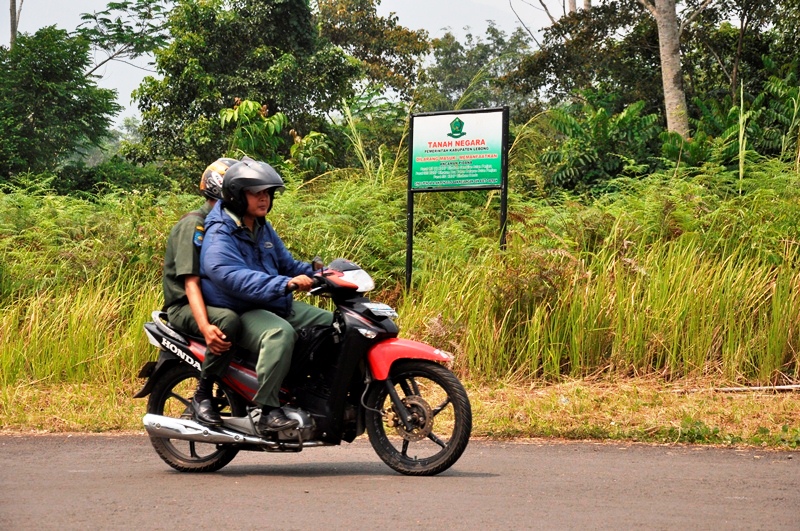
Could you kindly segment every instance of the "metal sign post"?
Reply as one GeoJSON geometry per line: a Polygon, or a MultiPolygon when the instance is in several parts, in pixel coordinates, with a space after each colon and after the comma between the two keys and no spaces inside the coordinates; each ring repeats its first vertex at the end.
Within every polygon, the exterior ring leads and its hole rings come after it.
{"type": "Polygon", "coordinates": [[[411,286],[413,256],[414,194],[424,192],[447,192],[471,190],[501,190],[500,234],[500,247],[505,248],[507,213],[508,175],[508,107],[412,114],[409,141],[409,173],[407,193],[407,222],[406,289],[411,286]]]}

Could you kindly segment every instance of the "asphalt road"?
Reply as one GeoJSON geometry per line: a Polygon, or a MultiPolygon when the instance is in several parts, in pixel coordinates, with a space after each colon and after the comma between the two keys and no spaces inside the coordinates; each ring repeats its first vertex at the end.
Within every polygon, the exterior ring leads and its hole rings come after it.
{"type": "Polygon", "coordinates": [[[349,529],[787,529],[800,530],[800,452],[781,452],[746,449],[550,441],[542,440],[506,443],[473,440],[460,461],[444,474],[429,478],[403,477],[382,464],[365,439],[343,447],[311,448],[297,454],[241,452],[232,463],[217,473],[198,475],[176,473],[158,458],[145,435],[0,435],[0,530],[57,529],[349,529]]]}

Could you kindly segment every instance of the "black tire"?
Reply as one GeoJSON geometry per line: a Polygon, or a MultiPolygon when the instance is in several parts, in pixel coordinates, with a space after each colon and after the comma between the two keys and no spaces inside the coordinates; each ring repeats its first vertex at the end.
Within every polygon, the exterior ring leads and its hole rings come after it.
{"type": "Polygon", "coordinates": [[[391,370],[390,377],[399,396],[412,413],[413,429],[409,431],[401,423],[390,398],[385,382],[375,382],[367,398],[366,427],[371,444],[378,455],[389,467],[405,475],[420,476],[436,475],[448,469],[460,458],[469,441],[472,424],[471,406],[465,390],[453,373],[441,365],[426,360],[403,360],[395,363],[391,370]]]}
{"type": "MultiPolygon", "coordinates": [[[[219,470],[230,462],[238,454],[238,449],[228,445],[181,440],[151,436],[150,440],[158,455],[171,467],[182,472],[211,472],[219,470]]],[[[149,397],[147,409],[148,413],[176,418],[192,419],[191,401],[198,382],[199,372],[183,363],[170,368],[155,384],[149,397]]],[[[237,398],[224,389],[215,384],[214,389],[214,399],[221,416],[243,416],[245,408],[237,398]]]]}

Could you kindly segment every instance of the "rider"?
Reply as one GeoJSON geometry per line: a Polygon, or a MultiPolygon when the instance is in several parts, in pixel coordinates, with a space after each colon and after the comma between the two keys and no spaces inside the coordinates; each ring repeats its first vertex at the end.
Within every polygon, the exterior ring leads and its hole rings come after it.
{"type": "Polygon", "coordinates": [[[299,421],[288,418],[280,406],[279,397],[280,386],[289,369],[298,328],[316,325],[331,325],[333,313],[293,299],[292,291],[308,291],[313,287],[312,264],[295,260],[265,217],[271,209],[276,191],[284,191],[284,183],[278,172],[267,163],[244,158],[240,162],[230,167],[224,177],[222,189],[223,200],[207,216],[205,224],[206,234],[201,253],[202,288],[210,304],[233,309],[239,313],[242,327],[238,345],[258,354],[256,369],[259,385],[254,401],[262,408],[257,428],[261,434],[297,427],[299,421]]]}
{"type": "Polygon", "coordinates": [[[230,361],[229,350],[239,334],[240,326],[238,315],[232,310],[221,307],[206,306],[200,286],[200,248],[204,234],[204,221],[207,215],[222,196],[222,181],[226,170],[239,161],[228,158],[220,158],[207,167],[201,177],[200,190],[206,201],[201,208],[185,214],[172,229],[168,238],[163,268],[163,279],[164,307],[170,323],[183,332],[197,336],[202,335],[208,347],[202,367],[200,379],[192,401],[195,418],[202,423],[213,425],[222,425],[222,419],[212,404],[214,376],[219,377],[225,372],[230,361]]]}

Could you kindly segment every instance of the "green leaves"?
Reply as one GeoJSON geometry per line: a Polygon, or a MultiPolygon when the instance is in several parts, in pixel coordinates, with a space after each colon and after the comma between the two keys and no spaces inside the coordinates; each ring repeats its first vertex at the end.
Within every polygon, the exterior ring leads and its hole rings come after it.
{"type": "Polygon", "coordinates": [[[645,102],[638,102],[627,107],[620,113],[611,116],[605,108],[595,108],[588,104],[581,106],[566,106],[553,109],[547,114],[551,127],[562,137],[557,139],[558,145],[552,145],[544,150],[539,159],[544,169],[548,186],[581,191],[589,191],[626,172],[644,173],[654,151],[653,143],[662,129],[657,116],[653,114],[641,116],[645,102]]]}
{"type": "MultiPolygon", "coordinates": [[[[695,99],[694,104],[699,112],[699,116],[691,121],[696,132],[692,138],[685,140],[669,135],[665,136],[663,150],[665,156],[676,163],[697,167],[707,164],[718,165],[731,170],[739,163],[742,154],[752,161],[761,156],[776,157],[782,160],[791,160],[796,156],[800,129],[800,88],[795,74],[791,72],[783,76],[772,75],[763,86],[764,90],[754,97],[745,93],[736,106],[728,94],[720,98],[695,99]]],[[[774,68],[774,63],[768,57],[764,60],[768,68],[774,68]]]]}
{"type": "Polygon", "coordinates": [[[608,97],[614,96],[613,106],[607,102],[601,106],[612,112],[619,112],[626,106],[638,101],[644,101],[647,114],[663,107],[663,93],[661,81],[656,24],[636,1],[623,0],[606,2],[561,18],[555,24],[543,30],[543,40],[540,48],[523,57],[503,80],[516,92],[530,94],[538,108],[551,107],[583,99],[587,91],[595,91],[608,97]]]}
{"type": "Polygon", "coordinates": [[[423,30],[412,31],[397,24],[397,16],[381,17],[376,13],[379,0],[319,0],[317,4],[319,11],[318,18],[321,36],[343,49],[359,61],[363,67],[368,78],[375,84],[380,84],[394,89],[407,98],[413,89],[417,79],[417,70],[429,48],[427,33],[423,30]]]}
{"type": "Polygon", "coordinates": [[[313,131],[308,134],[304,137],[301,137],[292,130],[294,141],[290,149],[291,158],[287,163],[292,164],[296,170],[302,173],[309,173],[315,176],[319,175],[333,168],[330,162],[334,158],[334,153],[330,142],[326,134],[313,131]]]}
{"type": "Polygon", "coordinates": [[[238,101],[233,108],[223,109],[220,113],[220,121],[223,128],[233,125],[233,133],[230,138],[228,153],[235,155],[243,154],[275,164],[280,161],[278,150],[283,142],[280,134],[289,122],[284,114],[278,113],[272,116],[267,116],[267,106],[251,100],[238,101]]]}
{"type": "Polygon", "coordinates": [[[168,40],[166,22],[166,17],[171,0],[137,0],[108,3],[106,10],[89,14],[83,14],[80,18],[84,21],[76,32],[90,41],[94,47],[105,52],[106,58],[93,66],[86,74],[91,74],[104,64],[112,60],[134,59],[164,46],[168,40]]]}
{"type": "MultiPolygon", "coordinates": [[[[235,105],[235,99],[255,101],[267,106],[269,116],[282,112],[298,129],[309,130],[322,121],[324,115],[353,93],[353,80],[360,70],[340,49],[320,40],[307,2],[278,0],[197,1],[179,0],[169,15],[168,22],[172,39],[168,47],[155,51],[156,65],[160,79],[148,78],[134,94],[142,114],[143,154],[150,160],[179,157],[205,163],[210,153],[219,153],[226,146],[253,141],[247,139],[248,134],[255,138],[256,132],[233,128],[244,136],[232,139],[220,120],[220,112],[235,105]]],[[[266,124],[263,132],[277,139],[277,124],[266,124]]],[[[284,137],[283,153],[288,150],[288,138],[284,137]]],[[[241,110],[236,120],[242,120],[241,110]]]]}
{"type": "Polygon", "coordinates": [[[415,94],[414,101],[419,111],[436,111],[509,105],[515,113],[524,108],[530,96],[512,93],[506,84],[501,81],[514,67],[528,51],[528,37],[520,28],[509,36],[490,22],[484,37],[468,33],[462,41],[449,32],[442,37],[432,41],[434,64],[423,71],[415,94]]]}
{"type": "Polygon", "coordinates": [[[100,143],[108,131],[112,118],[120,109],[114,91],[98,88],[94,80],[83,73],[90,63],[89,44],[84,37],[70,37],[66,31],[47,26],[32,35],[20,34],[13,49],[0,48],[0,108],[0,154],[6,163],[0,168],[0,177],[23,171],[37,172],[54,169],[76,151],[100,143]]]}

